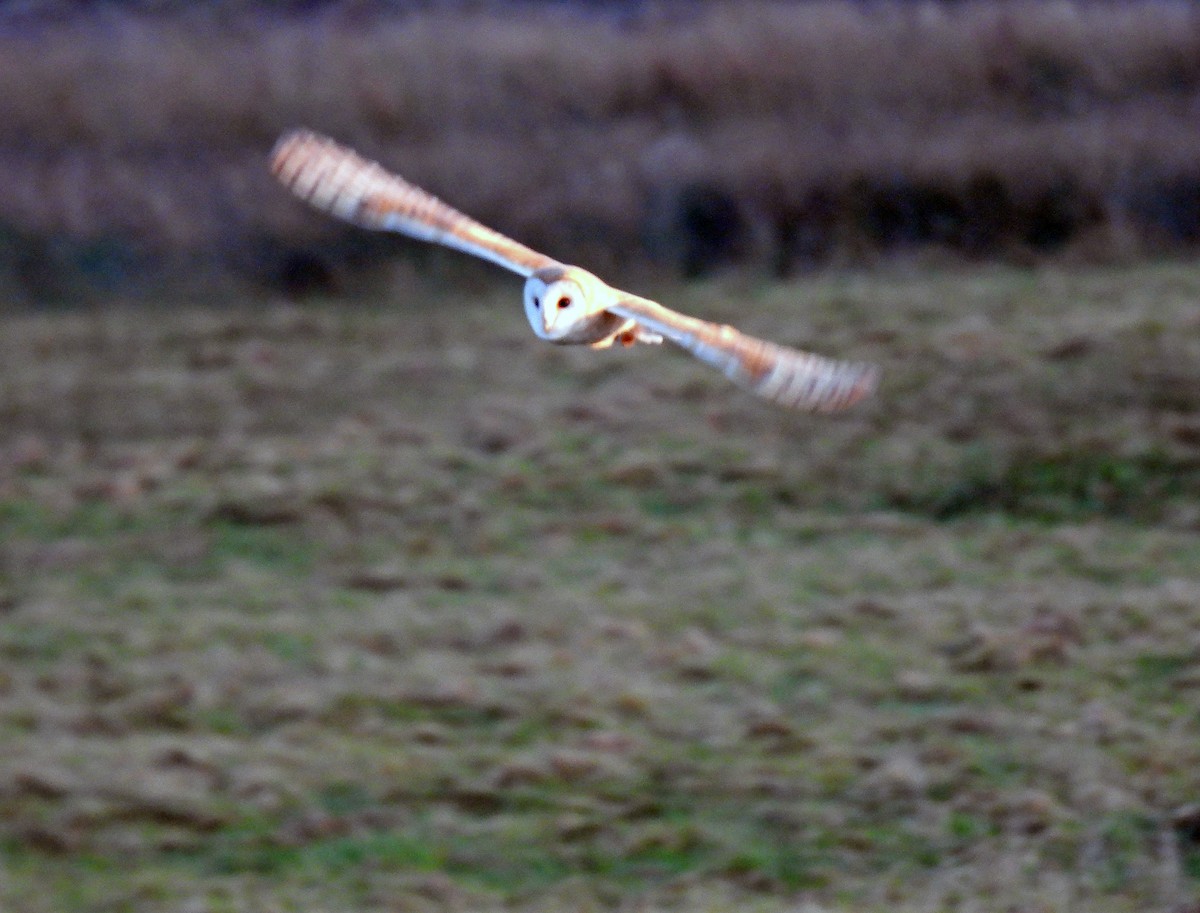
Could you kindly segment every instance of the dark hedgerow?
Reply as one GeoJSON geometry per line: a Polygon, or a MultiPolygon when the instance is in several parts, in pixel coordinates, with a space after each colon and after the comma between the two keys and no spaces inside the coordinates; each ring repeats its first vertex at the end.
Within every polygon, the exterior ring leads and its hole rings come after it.
{"type": "Polygon", "coordinates": [[[248,2],[82,6],[22,4],[25,15],[0,19],[0,230],[0,277],[38,301],[77,286],[105,294],[155,275],[180,281],[191,261],[291,294],[339,290],[345,272],[370,280],[370,264],[419,255],[404,244],[376,247],[362,265],[344,227],[296,203],[266,173],[265,156],[281,130],[302,124],[333,134],[485,221],[563,259],[600,264],[649,262],[687,276],[734,264],[779,273],[932,248],[975,259],[1057,257],[1083,246],[1090,260],[1190,249],[1200,241],[1200,8],[1184,3],[867,4],[843,0],[692,5],[584,4],[293,3],[285,14],[248,2]],[[52,285],[17,268],[48,247],[58,251],[52,285]]]}

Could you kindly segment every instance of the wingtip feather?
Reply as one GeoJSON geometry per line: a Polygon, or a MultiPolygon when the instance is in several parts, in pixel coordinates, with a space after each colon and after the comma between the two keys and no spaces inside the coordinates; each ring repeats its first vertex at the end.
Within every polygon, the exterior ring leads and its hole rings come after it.
{"type": "Polygon", "coordinates": [[[276,141],[270,153],[269,160],[271,173],[281,180],[285,178],[285,172],[289,163],[293,158],[294,153],[299,147],[314,142],[320,138],[312,131],[305,128],[293,128],[282,133],[276,141]]]}

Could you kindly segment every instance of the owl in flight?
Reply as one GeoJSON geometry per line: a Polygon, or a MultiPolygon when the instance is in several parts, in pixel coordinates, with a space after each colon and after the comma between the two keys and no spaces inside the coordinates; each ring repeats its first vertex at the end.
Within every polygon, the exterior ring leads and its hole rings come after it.
{"type": "Polygon", "coordinates": [[[745,335],[736,329],[683,315],[657,303],[611,287],[591,273],[544,256],[462,214],[435,197],[329,139],[302,129],[282,135],[272,152],[271,168],[276,177],[299,197],[322,210],[367,228],[396,231],[421,240],[439,243],[499,264],[525,278],[524,308],[535,335],[556,344],[582,344],[598,349],[620,344],[672,342],[720,370],[735,383],[776,403],[809,411],[830,412],[850,406],[874,390],[878,372],[870,365],[833,360],[745,335]]]}

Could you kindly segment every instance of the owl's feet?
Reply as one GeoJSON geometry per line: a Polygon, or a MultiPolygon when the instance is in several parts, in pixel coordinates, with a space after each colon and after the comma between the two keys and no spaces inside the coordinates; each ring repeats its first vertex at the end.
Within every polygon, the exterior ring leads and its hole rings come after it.
{"type": "Polygon", "coordinates": [[[629,347],[638,343],[656,345],[662,343],[663,337],[659,334],[648,331],[640,327],[635,327],[622,331],[598,341],[590,344],[593,349],[605,349],[619,343],[622,347],[629,347]]]}
{"type": "Polygon", "coordinates": [[[659,334],[648,331],[639,327],[619,333],[614,337],[614,341],[618,342],[625,347],[629,347],[639,342],[645,344],[657,345],[662,343],[663,337],[659,334]]]}

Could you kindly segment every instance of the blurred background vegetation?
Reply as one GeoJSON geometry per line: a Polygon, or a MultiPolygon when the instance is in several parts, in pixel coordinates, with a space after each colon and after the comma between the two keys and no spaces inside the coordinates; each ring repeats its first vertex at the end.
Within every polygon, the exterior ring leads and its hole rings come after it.
{"type": "Polygon", "coordinates": [[[305,124],[353,145],[489,223],[561,258],[624,277],[640,268],[690,276],[734,265],[769,277],[895,258],[1109,261],[1192,251],[1200,240],[1200,13],[1188,2],[861,3],[832,0],[796,3],[454,3],[347,0],[264,4],[242,0],[82,3],[30,0],[0,4],[0,275],[8,300],[50,301],[164,290],[204,296],[223,284],[268,291],[346,293],[369,287],[403,257],[436,269],[438,255],[336,224],[289,199],[266,174],[265,155],[282,129],[305,124]]]}

